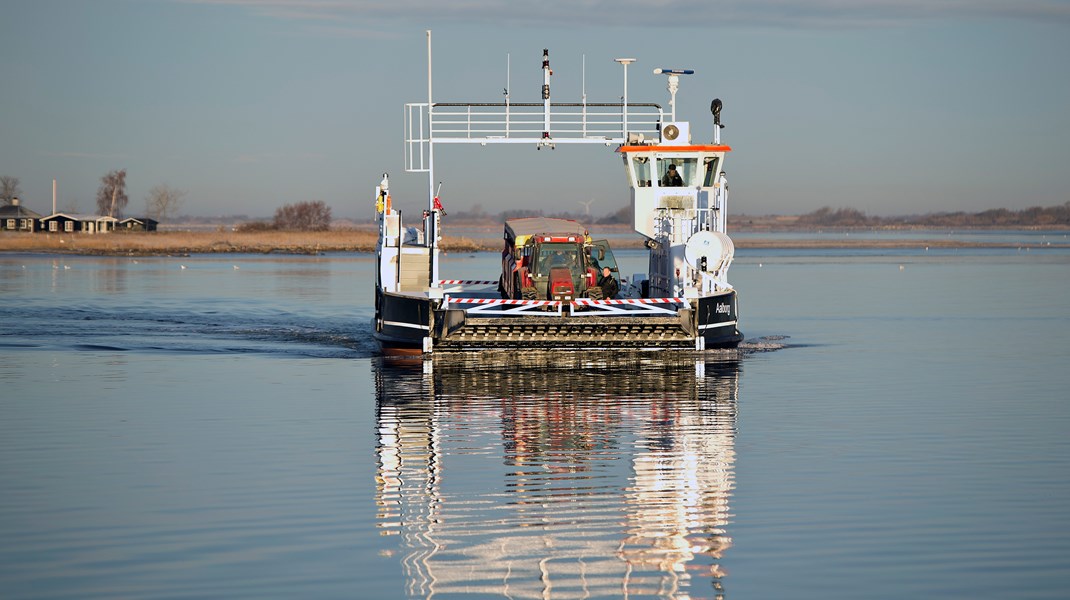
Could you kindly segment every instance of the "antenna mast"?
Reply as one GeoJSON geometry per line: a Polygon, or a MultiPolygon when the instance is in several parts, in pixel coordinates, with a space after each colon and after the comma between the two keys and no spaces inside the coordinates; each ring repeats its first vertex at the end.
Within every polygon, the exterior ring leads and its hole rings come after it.
{"type": "Polygon", "coordinates": [[[507,55],[506,84],[504,91],[505,103],[505,111],[506,115],[505,122],[506,137],[508,137],[510,132],[510,98],[511,76],[511,56],[508,52],[507,55]]]}
{"type": "Polygon", "coordinates": [[[548,49],[544,49],[542,68],[544,72],[544,83],[542,87],[542,95],[544,106],[544,126],[542,136],[543,139],[550,139],[550,86],[549,81],[552,74],[552,70],[549,63],[548,49]]]}
{"type": "Polygon", "coordinates": [[[581,91],[582,113],[583,129],[582,134],[586,137],[587,133],[587,129],[586,125],[587,121],[587,105],[586,82],[586,77],[585,73],[586,69],[586,56],[582,54],[581,69],[581,91]]]}
{"type": "MultiPolygon", "coordinates": [[[[431,30],[426,30],[427,40],[427,65],[428,69],[427,76],[428,105],[427,109],[428,125],[430,131],[433,118],[432,83],[432,57],[431,30]]],[[[434,167],[433,136],[428,135],[428,140],[428,209],[433,211],[434,205],[434,167]]],[[[432,239],[432,243],[436,242],[432,239]]]]}
{"type": "Polygon", "coordinates": [[[636,58],[618,58],[614,61],[623,65],[624,69],[624,94],[622,97],[622,138],[627,142],[628,134],[628,104],[627,100],[628,94],[628,89],[627,68],[629,64],[636,62],[636,58]]]}

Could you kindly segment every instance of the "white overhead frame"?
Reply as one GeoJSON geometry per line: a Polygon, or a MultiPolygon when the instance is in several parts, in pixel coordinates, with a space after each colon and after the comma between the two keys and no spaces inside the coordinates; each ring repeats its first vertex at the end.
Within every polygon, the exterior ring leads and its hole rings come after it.
{"type": "Polygon", "coordinates": [[[581,103],[550,102],[549,96],[549,76],[548,55],[544,53],[544,97],[542,103],[518,103],[510,101],[508,60],[505,102],[477,103],[435,103],[432,94],[432,74],[431,31],[427,30],[428,52],[428,98],[426,103],[410,103],[405,105],[404,123],[405,137],[405,169],[409,172],[429,173],[429,187],[433,187],[434,144],[532,144],[539,148],[567,144],[598,144],[608,146],[626,144],[630,133],[638,133],[655,140],[665,117],[662,107],[654,103],[629,104],[628,99],[627,66],[637,60],[631,57],[614,59],[624,68],[624,94],[619,103],[587,103],[585,83],[581,103]]]}

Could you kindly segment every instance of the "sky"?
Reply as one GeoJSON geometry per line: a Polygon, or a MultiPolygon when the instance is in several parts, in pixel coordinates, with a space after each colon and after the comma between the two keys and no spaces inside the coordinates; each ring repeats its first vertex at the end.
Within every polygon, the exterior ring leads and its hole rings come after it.
{"type": "MultiPolygon", "coordinates": [[[[269,217],[283,204],[323,200],[337,217],[371,218],[374,186],[389,172],[395,205],[411,214],[426,206],[427,176],[403,171],[403,104],[427,100],[427,30],[432,30],[434,100],[438,102],[498,102],[508,81],[512,102],[541,102],[542,49],[550,50],[552,99],[558,101],[620,102],[624,80],[616,57],[635,57],[628,74],[629,101],[669,104],[664,77],[652,73],[655,66],[695,69],[681,80],[676,118],[690,121],[696,143],[712,138],[711,98],[723,99],[722,140],[733,148],[724,165],[732,192],[731,214],[804,214],[824,206],[849,207],[882,216],[1058,205],[1069,201],[1070,123],[1070,0],[543,0],[390,0],[3,0],[0,14],[0,174],[19,178],[23,204],[44,215],[52,211],[52,179],[58,182],[58,209],[93,213],[101,177],[115,168],[127,170],[128,215],[143,213],[149,189],[162,183],[185,192],[183,214],[269,217]]],[[[620,157],[610,147],[559,147],[552,151],[510,146],[438,147],[435,173],[447,211],[533,209],[610,214],[629,203],[620,157]]]]}

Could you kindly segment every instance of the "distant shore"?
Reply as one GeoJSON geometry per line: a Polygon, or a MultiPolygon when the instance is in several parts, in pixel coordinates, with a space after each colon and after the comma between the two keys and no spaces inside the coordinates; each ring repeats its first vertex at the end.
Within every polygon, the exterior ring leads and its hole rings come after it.
{"type": "MultiPolygon", "coordinates": [[[[162,255],[182,255],[216,253],[291,254],[318,254],[328,252],[374,252],[377,239],[375,227],[370,226],[320,232],[278,231],[243,232],[223,230],[203,231],[112,232],[101,234],[0,232],[0,253],[52,253],[94,255],[162,255]]],[[[983,242],[962,240],[946,237],[899,239],[890,238],[872,239],[845,236],[834,239],[794,238],[799,233],[820,233],[816,230],[756,230],[738,229],[748,236],[734,239],[737,248],[828,249],[978,248],[1021,247],[1046,247],[1042,240],[1031,243],[983,242]]],[[[440,247],[446,252],[500,251],[501,242],[488,231],[486,238],[480,230],[477,237],[445,236],[440,247]]],[[[642,248],[642,240],[637,237],[611,240],[615,248],[642,248]]],[[[629,232],[631,228],[617,227],[598,227],[595,233],[619,235],[629,232]]],[[[970,230],[956,229],[957,234],[970,230]]],[[[866,228],[858,233],[874,231],[866,228]]]]}

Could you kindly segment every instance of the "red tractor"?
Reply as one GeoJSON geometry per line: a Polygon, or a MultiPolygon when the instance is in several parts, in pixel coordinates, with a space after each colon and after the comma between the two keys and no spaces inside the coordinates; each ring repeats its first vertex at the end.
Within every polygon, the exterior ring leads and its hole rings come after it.
{"type": "Polygon", "coordinates": [[[601,267],[608,266],[615,272],[617,267],[605,241],[592,242],[586,229],[575,220],[535,217],[506,220],[505,226],[505,246],[503,250],[503,269],[499,287],[503,297],[512,299],[569,301],[580,298],[602,299],[602,290],[598,283],[601,267]]]}

